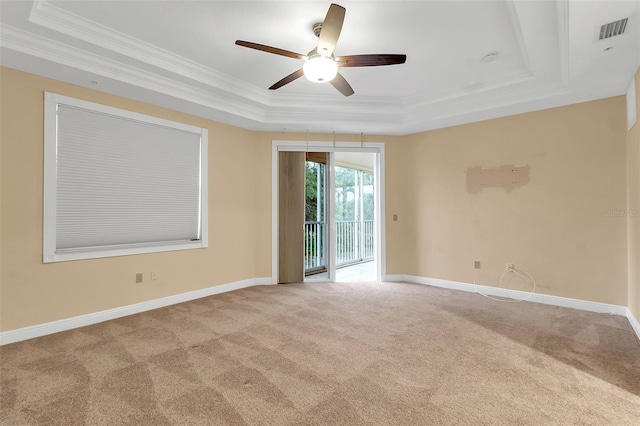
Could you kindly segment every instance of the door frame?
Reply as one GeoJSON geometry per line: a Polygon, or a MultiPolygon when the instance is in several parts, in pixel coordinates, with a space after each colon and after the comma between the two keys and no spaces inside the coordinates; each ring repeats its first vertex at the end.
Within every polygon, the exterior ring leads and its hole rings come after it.
{"type": "MultiPolygon", "coordinates": [[[[385,144],[381,142],[335,142],[313,141],[294,141],[272,140],[272,147],[272,279],[272,284],[277,284],[278,280],[278,173],[278,152],[283,151],[326,152],[367,152],[376,154],[375,171],[375,195],[376,199],[374,215],[376,236],[375,243],[375,248],[377,280],[381,281],[386,273],[385,203],[384,173],[385,155],[385,144]]],[[[332,218],[329,227],[335,226],[335,218],[332,218]]],[[[331,267],[330,272],[336,269],[331,267]]],[[[330,167],[335,168],[334,163],[330,167]]],[[[335,245],[334,241],[329,243],[335,245]]]]}

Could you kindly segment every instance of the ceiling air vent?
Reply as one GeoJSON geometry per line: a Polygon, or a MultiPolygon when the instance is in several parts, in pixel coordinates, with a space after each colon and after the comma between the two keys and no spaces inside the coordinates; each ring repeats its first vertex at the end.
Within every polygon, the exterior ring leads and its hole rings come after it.
{"type": "Polygon", "coordinates": [[[599,36],[599,40],[603,40],[606,39],[623,34],[625,30],[628,20],[627,18],[616,21],[601,26],[599,36]]]}

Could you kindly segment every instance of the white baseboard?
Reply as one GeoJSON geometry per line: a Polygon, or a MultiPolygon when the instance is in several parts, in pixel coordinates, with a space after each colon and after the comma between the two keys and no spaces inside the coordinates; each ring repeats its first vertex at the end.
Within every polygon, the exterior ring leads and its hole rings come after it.
{"type": "MultiPolygon", "coordinates": [[[[476,293],[480,292],[486,295],[521,300],[529,297],[529,292],[499,288],[453,281],[409,275],[388,275],[384,277],[384,281],[402,281],[439,287],[450,289],[476,293]]],[[[608,304],[556,296],[534,293],[526,300],[531,302],[576,309],[586,311],[624,316],[628,317],[628,308],[624,306],[608,304]]],[[[637,334],[639,330],[634,328],[637,334]]]]}
{"type": "Polygon", "coordinates": [[[627,309],[627,315],[626,315],[639,341],[640,341],[640,324],[636,318],[635,318],[630,309],[627,309]]]}
{"type": "Polygon", "coordinates": [[[17,329],[0,333],[0,346],[29,339],[85,326],[146,311],[218,294],[252,286],[272,284],[271,277],[249,279],[220,285],[166,297],[107,310],[74,317],[17,329]]]}
{"type": "MultiPolygon", "coordinates": [[[[244,280],[215,286],[203,289],[98,312],[4,332],[0,332],[0,346],[89,325],[146,311],[176,304],[252,286],[273,284],[271,277],[264,277],[244,280]]],[[[487,286],[469,284],[460,282],[409,275],[385,275],[382,281],[407,282],[475,293],[479,291],[487,295],[517,299],[524,299],[529,293],[515,290],[503,289],[487,286]]],[[[640,341],[640,324],[627,307],[542,294],[534,294],[527,300],[532,302],[564,307],[600,313],[607,313],[627,317],[635,333],[640,341]]]]}

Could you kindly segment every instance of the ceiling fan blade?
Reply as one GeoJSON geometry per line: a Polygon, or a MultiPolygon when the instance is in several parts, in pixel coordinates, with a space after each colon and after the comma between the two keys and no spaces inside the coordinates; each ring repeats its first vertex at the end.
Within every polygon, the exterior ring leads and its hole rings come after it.
{"type": "Polygon", "coordinates": [[[331,4],[328,11],[322,26],[319,37],[317,52],[326,56],[330,56],[333,52],[336,46],[344,21],[346,10],[344,7],[336,4],[331,4]]]}
{"type": "Polygon", "coordinates": [[[334,79],[330,83],[339,91],[345,96],[350,96],[354,94],[354,90],[339,72],[334,79]]]}
{"type": "Polygon", "coordinates": [[[299,78],[304,75],[303,70],[304,69],[300,69],[296,71],[285,77],[279,81],[275,83],[270,87],[269,86],[269,90],[275,90],[299,78]]]}
{"type": "Polygon", "coordinates": [[[401,64],[406,63],[406,55],[402,54],[364,54],[360,55],[351,55],[338,57],[334,59],[338,64],[339,67],[355,67],[378,66],[401,64]]]}
{"type": "Polygon", "coordinates": [[[297,53],[274,47],[251,42],[240,40],[236,40],[235,44],[241,46],[250,48],[278,55],[292,58],[297,59],[306,60],[308,56],[297,53]]]}

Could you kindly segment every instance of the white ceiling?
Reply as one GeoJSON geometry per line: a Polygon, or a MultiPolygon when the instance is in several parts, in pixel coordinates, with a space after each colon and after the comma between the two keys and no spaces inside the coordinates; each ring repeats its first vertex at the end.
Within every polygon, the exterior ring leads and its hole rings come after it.
{"type": "Polygon", "coordinates": [[[335,160],[337,165],[340,166],[366,170],[373,171],[375,167],[376,154],[372,153],[360,152],[335,152],[335,160]]]}
{"type": "Polygon", "coordinates": [[[405,134],[624,94],[640,63],[640,1],[337,1],[348,10],[335,55],[373,53],[407,53],[406,65],[340,69],[355,91],[353,97],[344,97],[329,84],[314,84],[302,78],[274,92],[266,88],[302,66],[300,61],[234,45],[238,38],[305,54],[314,48],[317,40],[311,30],[312,24],[322,21],[331,1],[0,1],[0,61],[2,65],[256,130],[330,132],[382,134],[405,134]],[[599,26],[626,17],[630,18],[624,35],[598,42],[599,26]],[[482,58],[493,51],[499,53],[494,62],[482,62],[482,58]]]}

